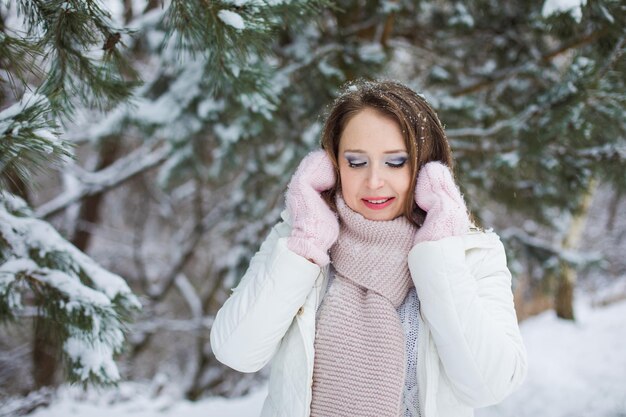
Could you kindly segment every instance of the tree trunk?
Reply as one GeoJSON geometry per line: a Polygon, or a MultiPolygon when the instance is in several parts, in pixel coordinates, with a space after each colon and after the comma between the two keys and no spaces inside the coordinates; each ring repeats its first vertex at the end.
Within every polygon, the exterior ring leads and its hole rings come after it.
{"type": "Polygon", "coordinates": [[[133,5],[133,1],[131,0],[123,0],[124,6],[124,22],[127,26],[132,20],[134,16],[133,5]]]}
{"type": "Polygon", "coordinates": [[[36,389],[48,386],[57,386],[57,372],[59,360],[60,348],[59,343],[52,333],[51,324],[47,319],[38,316],[34,318],[34,329],[33,352],[32,358],[33,360],[33,378],[36,389]]]}
{"type": "Polygon", "coordinates": [[[574,290],[577,278],[576,271],[564,261],[560,261],[560,269],[558,277],[558,286],[555,301],[555,310],[558,318],[573,320],[575,319],[573,306],[574,290]]]}
{"type": "MultiPolygon", "coordinates": [[[[33,369],[33,379],[36,389],[48,386],[52,386],[56,385],[56,377],[58,365],[59,348],[58,344],[51,335],[50,322],[39,316],[35,316],[33,320],[33,349],[32,353],[33,369]]],[[[30,205],[31,203],[27,185],[16,175],[10,175],[13,180],[8,182],[8,188],[11,193],[20,197],[30,205]]]]}
{"type": "MultiPolygon", "coordinates": [[[[562,260],[560,263],[560,269],[558,275],[558,285],[555,300],[555,310],[558,317],[564,319],[575,320],[573,305],[574,291],[577,279],[577,274],[575,269],[568,263],[562,260]]],[[[568,231],[563,241],[562,245],[563,249],[577,249],[579,245],[588,215],[590,206],[597,187],[597,181],[593,178],[589,184],[581,202],[578,212],[573,217],[568,231]]]]}
{"type": "MultiPolygon", "coordinates": [[[[90,226],[96,224],[100,218],[100,210],[104,193],[98,193],[85,198],[80,204],[79,212],[76,221],[75,233],[71,240],[72,244],[85,253],[91,240],[91,233],[90,226]]],[[[102,142],[98,157],[98,161],[95,168],[95,172],[107,167],[112,164],[115,160],[120,148],[120,138],[108,138],[102,142]]]]}

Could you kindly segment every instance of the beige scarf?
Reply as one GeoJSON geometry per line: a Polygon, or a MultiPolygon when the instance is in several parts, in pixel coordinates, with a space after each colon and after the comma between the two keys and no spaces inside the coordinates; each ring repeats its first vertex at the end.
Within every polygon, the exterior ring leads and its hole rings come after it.
{"type": "Polygon", "coordinates": [[[366,219],[348,207],[338,192],[336,200],[340,221],[340,235],[330,252],[332,265],[337,273],[320,307],[316,329],[311,411],[311,417],[398,417],[402,411],[402,399],[406,366],[404,333],[396,310],[404,300],[413,283],[408,269],[407,256],[411,248],[417,228],[403,216],[390,221],[375,221],[366,219]]]}

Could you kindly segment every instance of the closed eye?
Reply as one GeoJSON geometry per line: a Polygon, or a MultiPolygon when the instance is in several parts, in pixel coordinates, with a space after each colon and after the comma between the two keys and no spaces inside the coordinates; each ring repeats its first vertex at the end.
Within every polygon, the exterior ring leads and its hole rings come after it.
{"type": "Polygon", "coordinates": [[[400,168],[405,165],[406,161],[405,159],[404,161],[396,162],[398,163],[387,162],[387,165],[393,168],[400,168]]]}
{"type": "Polygon", "coordinates": [[[362,167],[360,166],[365,166],[366,162],[356,162],[348,161],[348,163],[349,167],[353,168],[362,167]]]}
{"type": "Polygon", "coordinates": [[[395,157],[397,158],[392,158],[385,163],[390,167],[395,168],[400,168],[404,166],[407,161],[407,157],[395,157]]]}

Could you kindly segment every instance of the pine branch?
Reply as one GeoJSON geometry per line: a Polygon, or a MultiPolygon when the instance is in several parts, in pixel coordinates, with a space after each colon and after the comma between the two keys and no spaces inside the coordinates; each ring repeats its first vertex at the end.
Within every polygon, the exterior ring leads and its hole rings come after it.
{"type": "Polygon", "coordinates": [[[63,239],[49,224],[29,216],[29,211],[23,201],[6,193],[0,193],[0,257],[3,261],[0,265],[0,320],[15,319],[23,308],[22,293],[28,292],[34,296],[28,298],[37,308],[37,315],[47,323],[51,337],[57,338],[63,343],[64,351],[63,358],[67,366],[69,381],[85,383],[110,384],[118,381],[119,375],[112,357],[122,351],[124,322],[128,321],[132,312],[140,308],[140,304],[121,277],[104,270],[84,254],[63,239]]]}
{"type": "Polygon", "coordinates": [[[592,43],[607,33],[607,29],[603,28],[586,34],[579,38],[564,44],[545,54],[538,58],[536,62],[524,63],[514,67],[508,68],[500,72],[489,77],[489,79],[483,80],[468,86],[462,87],[451,94],[456,97],[473,94],[490,87],[504,80],[509,79],[535,66],[539,67],[548,63],[557,57],[574,49],[577,49],[592,43]]]}
{"type": "Polygon", "coordinates": [[[4,80],[0,76],[0,83],[8,81],[15,96],[19,95],[20,87],[27,87],[29,77],[41,78],[43,74],[38,64],[41,59],[43,54],[38,44],[28,39],[11,36],[3,31],[0,31],[0,68],[5,70],[4,74],[8,77],[8,80],[4,80]]]}
{"type": "Polygon", "coordinates": [[[71,115],[78,103],[101,109],[109,108],[113,104],[127,99],[136,85],[137,74],[117,50],[122,34],[130,32],[113,26],[109,13],[100,6],[100,2],[95,0],[61,0],[39,1],[23,0],[18,2],[18,11],[28,25],[28,31],[37,41],[38,48],[45,54],[44,59],[48,66],[48,75],[41,87],[41,92],[50,99],[55,112],[60,115],[71,115]]]}
{"type": "Polygon", "coordinates": [[[58,127],[51,114],[52,110],[47,99],[41,95],[26,94],[19,103],[17,103],[0,113],[0,184],[16,183],[20,181],[25,184],[30,184],[32,175],[43,170],[49,164],[59,166],[64,162],[72,157],[71,145],[67,142],[58,139],[59,134],[58,127]]]}

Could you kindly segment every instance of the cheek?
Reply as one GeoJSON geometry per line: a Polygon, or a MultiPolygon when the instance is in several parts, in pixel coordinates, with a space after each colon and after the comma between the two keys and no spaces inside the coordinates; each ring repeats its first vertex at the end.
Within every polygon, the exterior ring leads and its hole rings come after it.
{"type": "Polygon", "coordinates": [[[343,167],[340,166],[339,170],[340,184],[341,188],[345,190],[345,189],[349,189],[351,186],[352,181],[351,180],[349,171],[343,167]]]}
{"type": "Polygon", "coordinates": [[[344,193],[344,198],[350,198],[350,194],[355,194],[358,189],[359,183],[358,172],[352,169],[346,167],[345,169],[340,166],[340,186],[344,193]]]}
{"type": "Polygon", "coordinates": [[[410,190],[411,181],[410,172],[408,169],[402,173],[404,175],[398,176],[396,184],[396,188],[399,194],[404,198],[409,198],[412,194],[412,190],[410,190]]]}

